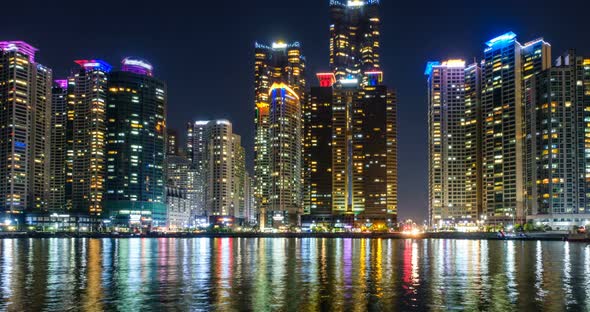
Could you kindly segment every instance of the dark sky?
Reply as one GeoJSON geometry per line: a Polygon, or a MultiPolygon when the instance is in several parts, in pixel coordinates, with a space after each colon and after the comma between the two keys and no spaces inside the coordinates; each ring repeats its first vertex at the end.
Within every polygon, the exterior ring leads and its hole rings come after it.
{"type": "MultiPolygon", "coordinates": [[[[155,65],[155,75],[168,83],[168,124],[184,133],[184,125],[189,119],[226,118],[234,122],[234,131],[242,135],[251,161],[253,134],[253,46],[255,41],[268,42],[275,40],[300,41],[308,61],[308,74],[328,69],[328,0],[269,1],[255,0],[246,1],[230,0],[222,1],[130,0],[78,1],[5,1],[0,12],[0,40],[25,40],[40,49],[36,60],[54,69],[56,77],[67,75],[75,59],[102,58],[116,66],[125,55],[143,57],[155,65]]],[[[399,149],[400,217],[422,220],[427,216],[427,139],[425,82],[423,74],[425,61],[459,57],[471,60],[480,57],[486,40],[510,30],[515,32],[522,43],[542,36],[552,44],[554,56],[569,48],[576,48],[580,54],[590,55],[590,28],[587,13],[590,9],[590,1],[499,0],[493,1],[404,1],[382,0],[382,61],[386,84],[398,90],[399,106],[399,149]]]]}

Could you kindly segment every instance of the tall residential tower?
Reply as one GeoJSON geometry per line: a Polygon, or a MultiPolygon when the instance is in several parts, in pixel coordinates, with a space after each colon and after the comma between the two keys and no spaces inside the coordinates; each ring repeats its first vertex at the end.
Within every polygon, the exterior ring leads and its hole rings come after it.
{"type": "Polygon", "coordinates": [[[482,90],[481,95],[482,119],[482,152],[483,206],[489,222],[513,222],[517,220],[524,220],[526,191],[525,182],[525,148],[524,144],[525,112],[524,102],[528,83],[531,77],[550,66],[550,46],[542,40],[536,40],[523,46],[516,39],[516,35],[510,32],[486,42],[487,47],[484,52],[484,58],[482,64],[482,90]]]}
{"type": "Polygon", "coordinates": [[[196,193],[197,199],[203,214],[210,217],[223,216],[243,218],[244,203],[245,153],[241,143],[241,137],[233,132],[233,126],[231,122],[223,119],[219,120],[203,120],[188,124],[188,153],[192,157],[191,161],[196,171],[196,175],[198,179],[196,193]]]}
{"type": "Polygon", "coordinates": [[[107,132],[106,139],[106,188],[104,206],[116,223],[144,227],[166,225],[166,195],[164,170],[166,126],[166,112],[167,96],[165,83],[153,77],[151,64],[143,60],[129,57],[122,60],[122,70],[113,72],[109,75],[108,88],[108,105],[106,109],[107,132]]]}
{"type": "Polygon", "coordinates": [[[443,226],[446,222],[455,223],[462,222],[475,223],[480,216],[477,193],[478,187],[477,179],[478,175],[478,139],[477,124],[478,120],[479,72],[477,64],[466,67],[464,60],[449,60],[441,63],[437,62],[428,63],[426,71],[429,103],[428,107],[429,145],[429,216],[431,225],[443,226]]]}
{"type": "Polygon", "coordinates": [[[254,193],[256,200],[256,205],[260,212],[260,223],[262,227],[281,224],[297,220],[290,215],[285,219],[284,213],[292,214],[299,213],[301,206],[301,179],[294,176],[284,177],[277,176],[290,169],[286,168],[284,164],[275,162],[288,160],[292,166],[301,167],[301,106],[306,85],[305,76],[305,59],[302,54],[299,42],[289,44],[281,42],[276,42],[269,46],[256,43],[255,50],[255,118],[254,193]],[[286,194],[286,187],[291,187],[290,194],[286,194]],[[299,126],[299,131],[292,130],[299,126]]]}
{"type": "Polygon", "coordinates": [[[69,101],[72,105],[71,120],[72,141],[71,152],[68,151],[71,164],[71,194],[66,194],[72,198],[72,207],[76,212],[87,213],[93,216],[102,216],[103,210],[103,199],[106,168],[106,157],[105,152],[106,130],[107,89],[108,75],[112,67],[107,63],[101,60],[79,60],[75,61],[80,67],[78,71],[71,79],[72,96],[69,101]]]}
{"type": "Polygon", "coordinates": [[[356,0],[352,1],[334,0],[330,0],[330,14],[331,18],[330,33],[330,66],[335,75],[337,80],[353,77],[359,79],[363,78],[362,74],[367,71],[371,71],[380,68],[380,57],[379,53],[380,47],[380,31],[379,0],[356,0]]]}
{"type": "Polygon", "coordinates": [[[52,71],[46,67],[35,62],[35,54],[37,49],[22,41],[1,41],[0,47],[0,211],[18,212],[27,209],[46,209],[49,190],[49,141],[51,101],[52,71]]]}

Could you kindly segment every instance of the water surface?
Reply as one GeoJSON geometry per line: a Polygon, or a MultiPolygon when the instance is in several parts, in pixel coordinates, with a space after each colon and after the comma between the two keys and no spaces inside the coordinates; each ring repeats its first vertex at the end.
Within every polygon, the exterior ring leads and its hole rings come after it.
{"type": "Polygon", "coordinates": [[[558,242],[459,240],[429,240],[285,238],[204,238],[62,239],[0,239],[0,310],[17,311],[269,311],[429,311],[463,310],[468,311],[590,311],[590,248],[587,244],[558,242]]]}

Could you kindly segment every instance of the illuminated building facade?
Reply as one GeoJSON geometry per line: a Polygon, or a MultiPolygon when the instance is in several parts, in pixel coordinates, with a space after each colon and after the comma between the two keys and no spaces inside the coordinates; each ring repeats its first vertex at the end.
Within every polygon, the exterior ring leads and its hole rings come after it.
{"type": "Polygon", "coordinates": [[[166,195],[164,170],[166,125],[166,84],[152,76],[152,64],[135,58],[125,58],[122,62],[122,70],[113,72],[109,75],[108,88],[108,105],[106,111],[107,131],[106,154],[106,188],[104,206],[115,223],[136,227],[155,227],[166,226],[166,195]]]}
{"type": "Polygon", "coordinates": [[[0,207],[1,211],[18,212],[27,209],[46,209],[49,190],[49,140],[51,104],[52,71],[46,67],[35,62],[35,54],[37,49],[22,41],[1,41],[0,46],[0,111],[0,207]]]}
{"type": "Polygon", "coordinates": [[[232,165],[233,146],[232,142],[233,128],[231,123],[226,120],[218,120],[208,124],[207,135],[207,144],[206,155],[204,163],[205,183],[206,190],[205,193],[206,206],[208,215],[216,215],[227,216],[234,215],[233,207],[232,188],[233,184],[232,177],[233,163],[232,165]]]}
{"type": "Polygon", "coordinates": [[[350,86],[334,85],[331,122],[332,130],[331,150],[332,176],[332,214],[340,215],[352,212],[353,207],[357,207],[357,213],[363,210],[362,206],[362,199],[358,196],[354,202],[352,187],[352,111],[351,107],[354,99],[357,85],[355,84],[350,86]]]}
{"type": "Polygon", "coordinates": [[[590,59],[581,57],[570,51],[557,59],[556,66],[545,70],[531,77],[529,85],[531,93],[526,96],[527,128],[528,166],[527,184],[530,199],[527,203],[529,219],[548,224],[557,228],[560,222],[565,222],[570,224],[585,225],[584,220],[590,220],[588,196],[587,173],[588,161],[587,140],[590,100],[590,59]]]}
{"type": "Polygon", "coordinates": [[[241,136],[234,134],[231,137],[232,151],[231,155],[232,159],[232,177],[231,192],[233,216],[241,220],[246,219],[245,204],[245,185],[247,176],[246,167],[246,159],[245,150],[241,143],[241,136]]]}
{"type": "Polygon", "coordinates": [[[477,181],[478,155],[477,151],[478,133],[477,129],[479,92],[479,68],[476,63],[466,68],[465,61],[461,60],[449,60],[441,63],[437,62],[428,63],[426,71],[429,103],[428,107],[429,141],[429,211],[430,221],[432,225],[442,226],[447,222],[454,224],[462,222],[475,223],[479,217],[477,197],[478,185],[477,181]]]}
{"type": "Polygon", "coordinates": [[[334,74],[318,74],[321,86],[312,88],[308,102],[305,107],[305,126],[304,157],[305,189],[304,211],[312,217],[345,216],[358,216],[362,218],[395,221],[397,213],[397,110],[395,93],[382,84],[383,74],[377,71],[364,73],[364,79],[343,79],[337,82],[334,74]]]}
{"type": "Polygon", "coordinates": [[[190,219],[191,223],[195,216],[196,217],[204,214],[200,205],[199,207],[199,195],[197,181],[197,172],[194,166],[190,160],[182,156],[172,155],[167,155],[165,162],[166,164],[165,168],[166,184],[167,188],[179,190],[186,193],[186,198],[188,201],[190,212],[190,219]]]}
{"type": "Polygon", "coordinates": [[[188,229],[191,225],[190,220],[191,215],[190,202],[187,191],[186,189],[182,189],[170,187],[166,187],[166,204],[167,208],[166,227],[172,231],[180,231],[188,229]]]}
{"type": "Polygon", "coordinates": [[[103,210],[103,199],[106,168],[105,146],[106,134],[106,111],[108,75],[112,67],[107,63],[101,60],[79,60],[75,61],[80,67],[79,71],[70,79],[72,94],[68,101],[72,103],[71,119],[72,142],[71,149],[71,166],[71,194],[66,194],[72,198],[72,209],[78,212],[88,213],[93,216],[102,216],[103,210]]]}
{"type": "Polygon", "coordinates": [[[176,130],[168,128],[167,130],[166,145],[166,151],[167,155],[178,155],[179,151],[178,140],[178,133],[176,130]]]}
{"type": "Polygon", "coordinates": [[[304,177],[304,214],[320,215],[324,215],[328,216],[332,214],[332,193],[333,189],[332,182],[333,177],[332,170],[332,143],[333,130],[332,115],[337,112],[333,112],[334,94],[333,84],[335,83],[335,76],[331,73],[323,73],[317,75],[320,82],[320,86],[311,88],[304,109],[304,169],[303,173],[304,177]]]}
{"type": "Polygon", "coordinates": [[[197,121],[189,124],[188,135],[189,141],[188,146],[193,165],[197,170],[197,175],[202,187],[197,190],[198,201],[203,204],[203,215],[210,216],[226,216],[242,218],[244,191],[243,187],[245,175],[245,153],[239,136],[233,133],[233,125],[227,120],[208,120],[206,121],[197,121]]]}
{"type": "Polygon", "coordinates": [[[34,85],[34,97],[33,108],[31,116],[32,127],[31,128],[31,152],[29,160],[29,180],[30,186],[29,201],[29,207],[33,209],[47,209],[48,205],[50,174],[49,168],[51,124],[51,104],[52,96],[51,91],[53,82],[51,69],[37,63],[34,85]]]}
{"type": "Polygon", "coordinates": [[[482,148],[482,129],[481,106],[481,67],[479,63],[474,63],[465,67],[465,97],[464,120],[463,124],[464,130],[464,150],[466,162],[465,183],[465,193],[466,209],[470,211],[471,221],[479,220],[481,221],[483,209],[482,200],[482,158],[481,154],[482,148]]]}
{"type": "Polygon", "coordinates": [[[67,132],[68,92],[68,79],[62,80],[55,80],[52,89],[52,93],[51,116],[50,120],[51,124],[50,140],[49,173],[49,187],[48,210],[66,210],[66,182],[67,178],[66,171],[67,147],[67,132]]]}
{"type": "Polygon", "coordinates": [[[397,101],[396,94],[381,83],[381,78],[373,81],[368,74],[365,77],[374,82],[362,87],[355,95],[356,99],[353,103],[352,108],[352,204],[351,210],[355,214],[361,214],[363,218],[378,219],[387,218],[389,225],[397,219],[397,114],[397,101]]]}
{"type": "Polygon", "coordinates": [[[397,216],[397,152],[396,95],[383,84],[383,73],[380,69],[380,32],[379,1],[340,1],[332,0],[330,4],[331,19],[330,34],[330,65],[332,72],[318,74],[320,86],[312,89],[304,108],[305,131],[304,152],[304,201],[305,221],[331,222],[356,217],[372,221],[394,223],[397,216]]]}
{"type": "Polygon", "coordinates": [[[379,56],[380,44],[380,31],[379,0],[356,0],[352,1],[336,0],[330,0],[330,14],[331,18],[330,33],[330,64],[332,72],[335,74],[337,80],[352,77],[359,79],[367,78],[362,75],[364,72],[374,70],[380,68],[379,56]]]}
{"type": "Polygon", "coordinates": [[[244,183],[244,220],[246,225],[252,225],[256,224],[258,216],[255,204],[255,200],[253,192],[253,187],[254,183],[253,178],[247,171],[244,183]]]}
{"type": "Polygon", "coordinates": [[[208,129],[209,121],[195,121],[194,123],[190,122],[187,125],[187,154],[188,158],[191,162],[195,172],[195,201],[196,209],[193,207],[193,213],[197,213],[197,215],[207,215],[207,202],[205,194],[206,180],[205,162],[207,155],[208,129]]]}
{"type": "Polygon", "coordinates": [[[482,132],[482,157],[483,201],[484,211],[489,222],[513,222],[517,220],[524,220],[526,191],[525,182],[525,159],[524,134],[525,122],[524,101],[527,81],[535,74],[550,66],[550,46],[539,40],[523,46],[516,39],[516,35],[511,32],[487,41],[482,66],[482,94],[481,98],[483,125],[482,132]]]}
{"type": "Polygon", "coordinates": [[[270,89],[269,142],[270,183],[268,207],[266,213],[267,225],[275,227],[285,224],[294,225],[299,224],[299,218],[302,212],[302,124],[301,98],[299,94],[284,83],[274,83],[270,89]]]}
{"type": "MultiPolygon", "coordinates": [[[[278,98],[271,98],[272,86],[278,83],[287,86],[298,99],[303,99],[306,84],[305,77],[305,59],[302,54],[301,47],[298,42],[290,43],[276,42],[269,46],[257,43],[255,47],[255,66],[254,70],[255,86],[255,111],[254,174],[254,195],[256,199],[256,205],[260,212],[260,223],[262,227],[272,224],[272,219],[268,220],[267,216],[271,215],[268,211],[271,200],[271,191],[274,187],[271,180],[273,174],[272,167],[279,166],[271,164],[273,157],[278,158],[271,154],[271,146],[277,143],[272,143],[270,118],[273,113],[271,105],[278,98]]],[[[275,118],[282,118],[275,111],[275,118]]],[[[300,102],[298,111],[301,111],[300,102]]],[[[277,203],[276,197],[273,203],[277,203]]],[[[275,129],[275,134],[279,130],[275,129]]]]}

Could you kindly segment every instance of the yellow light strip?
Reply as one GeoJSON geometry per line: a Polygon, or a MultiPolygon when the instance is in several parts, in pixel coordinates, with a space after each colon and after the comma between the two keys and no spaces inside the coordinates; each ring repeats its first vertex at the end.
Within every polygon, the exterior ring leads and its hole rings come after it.
{"type": "Polygon", "coordinates": [[[288,86],[288,85],[281,82],[282,83],[273,83],[268,94],[271,95],[272,91],[276,90],[277,89],[284,89],[288,91],[299,100],[300,99],[296,92],[288,86]]]}

